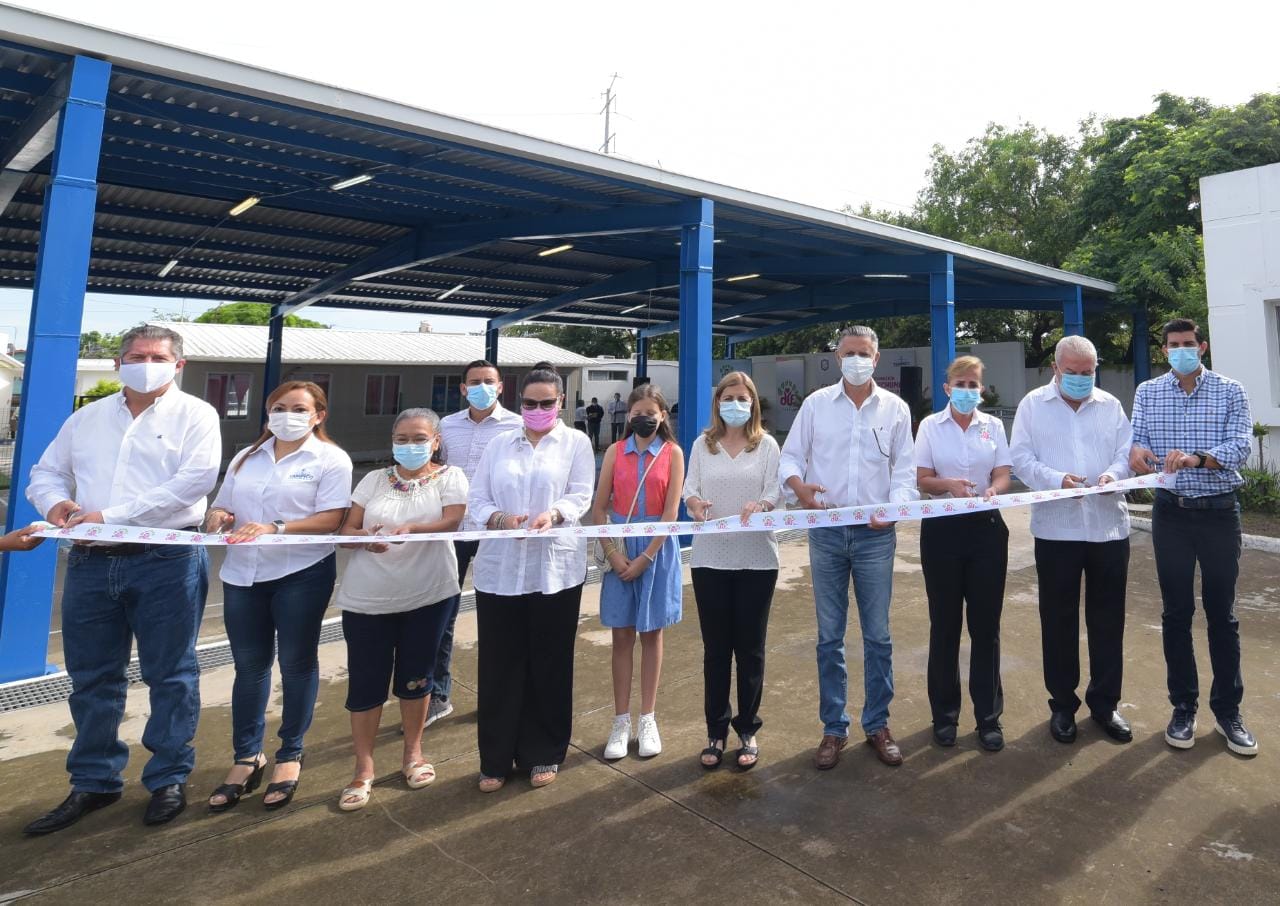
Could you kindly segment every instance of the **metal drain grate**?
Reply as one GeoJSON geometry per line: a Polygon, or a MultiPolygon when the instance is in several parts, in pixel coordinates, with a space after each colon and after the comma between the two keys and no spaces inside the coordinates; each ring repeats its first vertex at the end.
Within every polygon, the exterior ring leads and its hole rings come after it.
{"type": "MultiPolygon", "coordinates": [[[[66,700],[72,692],[71,680],[64,670],[44,676],[0,685],[0,713],[66,700]]],[[[197,658],[201,672],[230,664],[234,659],[226,639],[197,646],[197,658]]],[[[342,641],[344,637],[340,617],[324,620],[320,636],[320,644],[342,641]]],[[[126,675],[130,685],[142,682],[137,658],[129,663],[126,675]]],[[[461,596],[460,613],[472,611],[475,607],[475,592],[467,591],[461,596]]],[[[803,531],[778,532],[777,537],[780,542],[799,540],[806,536],[803,531]]],[[[602,573],[593,565],[589,565],[585,584],[598,584],[602,573]]],[[[682,563],[688,564],[691,554],[690,548],[683,548],[682,563]]]]}

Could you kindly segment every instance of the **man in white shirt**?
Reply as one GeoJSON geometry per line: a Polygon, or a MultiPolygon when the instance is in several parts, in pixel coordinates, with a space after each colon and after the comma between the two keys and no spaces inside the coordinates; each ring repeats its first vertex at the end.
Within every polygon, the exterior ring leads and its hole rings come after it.
{"type": "MultiPolygon", "coordinates": [[[[1075,714],[1081,703],[1076,691],[1080,679],[1079,646],[1080,589],[1083,576],[1090,671],[1085,701],[1093,718],[1111,738],[1123,743],[1132,740],[1132,730],[1116,709],[1121,696],[1127,569],[1129,557],[1129,518],[1122,494],[1094,496],[1036,503],[1031,512],[1031,531],[1035,541],[1045,685],[1050,695],[1050,732],[1054,739],[1069,744],[1077,737],[1075,714]]],[[[1027,394],[1018,406],[1010,448],[1015,475],[1034,492],[1102,485],[1128,477],[1132,429],[1118,399],[1095,386],[1097,355],[1093,344],[1082,336],[1066,336],[1055,348],[1054,377],[1050,383],[1027,394]]]]}
{"type": "MultiPolygon", "coordinates": [[[[130,646],[136,638],[141,673],[150,690],[150,711],[142,741],[152,755],[141,776],[152,796],[143,822],[157,825],[171,820],[185,808],[185,783],[194,765],[194,739],[200,704],[195,644],[205,605],[208,559],[204,547],[113,543],[108,541],[77,544],[71,549],[61,606],[65,663],[74,688],[68,703],[77,732],[67,762],[73,791],[59,807],[25,827],[28,834],[46,834],[66,828],[86,814],[120,799],[128,751],[117,732],[124,714],[130,646]]],[[[124,390],[75,411],[32,469],[27,495],[34,507],[56,526],[106,524],[146,526],[161,529],[198,529],[220,470],[221,444],[217,412],[208,404],[176,388],[173,378],[183,366],[181,336],[165,327],[140,326],[125,333],[117,362],[124,390]]]]}
{"type": "MultiPolygon", "coordinates": [[[[878,339],[871,328],[857,325],[842,332],[836,352],[843,376],[839,383],[810,393],[802,405],[781,452],[780,480],[807,510],[912,500],[917,498],[910,411],[903,400],[877,386],[872,378],[879,356],[878,339]]],[[[861,715],[862,728],[881,761],[893,767],[902,763],[902,755],[888,728],[889,706],[893,696],[892,653],[889,619],[896,535],[894,523],[875,519],[868,525],[826,527],[809,531],[810,559],[818,626],[817,657],[823,737],[813,760],[820,771],[834,767],[848,739],[850,718],[846,712],[847,680],[845,653],[849,581],[852,576],[863,638],[865,703],[861,715]]]]}
{"type": "Polygon", "coordinates": [[[616,442],[622,438],[625,432],[625,426],[629,409],[628,405],[622,398],[620,393],[615,393],[614,399],[608,403],[608,411],[611,423],[611,443],[616,442]]]}
{"type": "MultiPolygon", "coordinates": [[[[442,418],[440,432],[446,464],[462,469],[469,482],[473,480],[484,450],[493,438],[522,426],[521,415],[504,408],[498,400],[503,390],[501,375],[493,363],[483,359],[471,362],[464,369],[462,377],[462,393],[468,403],[467,408],[442,418]]],[[[430,705],[426,722],[427,726],[452,713],[453,707],[449,699],[452,679],[450,670],[453,638],[459,599],[455,596],[452,613],[447,622],[437,659],[430,705]]],[[[458,585],[462,587],[470,564],[478,549],[478,541],[454,541],[458,570],[458,585]]],[[[481,529],[467,514],[459,530],[481,529]]]]}

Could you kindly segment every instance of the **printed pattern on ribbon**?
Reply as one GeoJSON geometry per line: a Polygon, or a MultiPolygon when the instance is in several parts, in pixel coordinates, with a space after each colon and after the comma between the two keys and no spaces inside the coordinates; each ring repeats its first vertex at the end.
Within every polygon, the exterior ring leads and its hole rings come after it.
{"type": "MultiPolygon", "coordinates": [[[[704,522],[667,522],[589,526],[575,525],[535,532],[526,529],[465,531],[368,536],[318,535],[262,535],[247,544],[262,545],[297,544],[360,544],[375,540],[392,542],[546,538],[557,536],[584,538],[671,535],[700,535],[718,533],[803,530],[825,527],[865,525],[874,517],[881,521],[909,521],[1033,505],[1044,502],[1170,486],[1174,477],[1163,472],[1085,488],[1032,491],[996,496],[989,501],[981,497],[921,500],[904,503],[886,503],[821,510],[779,510],[751,515],[745,525],[739,517],[723,517],[704,522]]],[[[50,527],[38,533],[42,537],[113,544],[120,543],[225,546],[228,535],[120,525],[81,524],[71,528],[50,527]]]]}

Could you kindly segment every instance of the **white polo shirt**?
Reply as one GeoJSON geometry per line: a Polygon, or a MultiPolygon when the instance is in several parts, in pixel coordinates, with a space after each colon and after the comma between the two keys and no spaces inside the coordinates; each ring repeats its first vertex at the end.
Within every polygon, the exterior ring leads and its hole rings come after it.
{"type": "MultiPolygon", "coordinates": [[[[234,514],[236,527],[251,522],[268,524],[276,520],[288,522],[304,519],[326,510],[347,508],[351,500],[352,464],[348,455],[336,445],[319,440],[313,433],[297,450],[276,461],[274,436],[252,453],[242,452],[233,459],[213,505],[234,514]]],[[[334,545],[271,545],[267,535],[262,540],[227,546],[220,577],[227,584],[244,587],[281,578],[313,565],[334,551],[334,545]]]]}
{"type": "Polygon", "coordinates": [[[916,467],[933,469],[940,479],[966,479],[974,483],[973,493],[980,496],[990,485],[995,468],[1012,466],[1012,461],[1003,424],[997,417],[975,409],[967,429],[963,429],[955,419],[953,408],[949,404],[944,410],[926,417],[919,426],[915,440],[916,467]]]}
{"type": "MultiPolygon", "coordinates": [[[[441,418],[440,433],[446,463],[461,469],[469,482],[473,481],[482,456],[490,441],[498,436],[523,427],[523,420],[520,414],[505,408],[498,402],[491,413],[479,422],[472,420],[469,407],[441,418]]],[[[468,513],[464,518],[461,530],[473,530],[479,528],[468,513]]]]}

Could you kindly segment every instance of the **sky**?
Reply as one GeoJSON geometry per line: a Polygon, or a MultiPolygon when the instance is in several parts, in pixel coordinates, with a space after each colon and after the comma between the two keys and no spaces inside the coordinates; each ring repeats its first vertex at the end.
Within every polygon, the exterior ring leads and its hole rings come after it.
{"type": "MultiPolygon", "coordinates": [[[[691,3],[662,0],[620,5],[566,0],[556,3],[416,4],[371,0],[360,4],[312,3],[302,15],[295,4],[222,0],[214,6],[158,0],[40,0],[42,11],[592,150],[603,142],[602,93],[617,72],[614,129],[619,156],[701,178],[832,209],[869,202],[876,208],[908,209],[922,185],[934,143],[957,149],[991,123],[1029,122],[1059,133],[1075,133],[1082,118],[1144,114],[1159,91],[1205,97],[1217,104],[1241,103],[1255,93],[1280,90],[1273,37],[1280,32],[1280,3],[1215,2],[1037,4],[1000,2],[883,4],[796,2],[691,3]]],[[[158,311],[177,313],[183,302],[89,295],[84,329],[119,331],[158,311]]],[[[308,316],[341,327],[417,330],[417,316],[351,313],[314,307],[308,316]]],[[[25,337],[29,294],[0,289],[0,331],[25,337]]],[[[474,319],[432,318],[435,330],[480,330],[474,319]]],[[[193,317],[209,304],[188,300],[184,313],[193,317]]]]}

